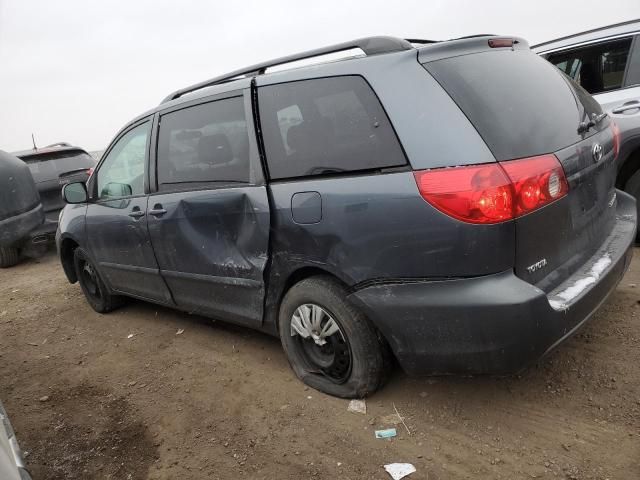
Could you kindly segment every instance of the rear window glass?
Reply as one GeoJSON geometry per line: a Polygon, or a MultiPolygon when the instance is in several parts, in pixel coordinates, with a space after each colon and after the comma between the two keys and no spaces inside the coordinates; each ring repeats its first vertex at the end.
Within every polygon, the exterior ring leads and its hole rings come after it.
{"type": "Polygon", "coordinates": [[[582,140],[577,131],[579,123],[589,115],[601,113],[601,108],[584,90],[546,61],[528,50],[486,52],[449,58],[424,64],[425,68],[430,72],[449,94],[473,124],[498,160],[512,159],[554,152],[582,140]]]}
{"type": "Polygon", "coordinates": [[[96,162],[91,156],[86,153],[75,151],[70,152],[57,152],[49,154],[43,154],[35,156],[22,158],[27,164],[36,183],[39,183],[51,180],[58,180],[67,176],[95,167],[96,162]]]}
{"type": "Polygon", "coordinates": [[[270,175],[274,179],[376,169],[407,164],[406,160],[390,122],[377,98],[367,83],[359,76],[344,76],[300,81],[259,88],[259,103],[262,128],[270,175]]]}
{"type": "Polygon", "coordinates": [[[246,183],[250,181],[249,141],[243,97],[233,97],[191,107],[162,115],[160,123],[157,158],[158,182],[161,190],[171,188],[177,184],[230,183],[246,183]]]}

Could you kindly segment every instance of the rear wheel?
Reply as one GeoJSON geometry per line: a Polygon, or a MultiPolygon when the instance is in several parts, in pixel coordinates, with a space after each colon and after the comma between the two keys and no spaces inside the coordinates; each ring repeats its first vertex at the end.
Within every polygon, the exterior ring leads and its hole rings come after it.
{"type": "Polygon", "coordinates": [[[9,247],[0,247],[0,268],[5,268],[13,266],[17,264],[19,260],[19,251],[17,248],[9,247]]]}
{"type": "Polygon", "coordinates": [[[311,277],[295,285],[287,292],[280,307],[279,328],[282,344],[291,366],[298,377],[306,384],[328,394],[345,398],[362,398],[374,392],[383,385],[390,370],[390,355],[388,347],[375,328],[362,313],[347,301],[345,289],[330,277],[311,277]]]}
{"type": "MultiPolygon", "coordinates": [[[[624,190],[628,193],[636,198],[636,205],[638,209],[638,215],[640,218],[640,170],[637,170],[627,181],[624,190]]],[[[640,231],[639,229],[636,239],[636,243],[640,243],[640,231]]]]}
{"type": "Polygon", "coordinates": [[[95,267],[86,254],[81,248],[77,248],[74,253],[74,266],[79,283],[87,301],[94,310],[99,313],[108,313],[121,305],[122,301],[121,297],[110,294],[100,277],[98,272],[95,267]]]}

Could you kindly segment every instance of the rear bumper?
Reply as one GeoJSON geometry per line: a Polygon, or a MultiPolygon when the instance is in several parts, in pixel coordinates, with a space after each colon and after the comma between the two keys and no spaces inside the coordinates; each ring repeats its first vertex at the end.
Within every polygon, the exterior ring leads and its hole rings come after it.
{"type": "Polygon", "coordinates": [[[45,221],[38,227],[32,231],[29,235],[29,240],[31,244],[35,245],[39,245],[43,244],[46,245],[55,243],[55,238],[58,226],[57,216],[56,219],[52,220],[48,218],[45,218],[45,221]]]}
{"type": "Polygon", "coordinates": [[[0,246],[9,247],[18,245],[36,228],[42,224],[44,220],[43,206],[40,204],[30,210],[21,214],[13,216],[4,220],[0,221],[0,246]]]}
{"type": "Polygon", "coordinates": [[[410,374],[471,374],[486,373],[503,374],[517,372],[541,357],[569,337],[587,321],[615,288],[626,271],[632,258],[637,218],[634,198],[618,190],[617,218],[614,228],[595,254],[573,275],[551,292],[547,293],[515,276],[512,271],[474,278],[375,285],[352,293],[349,298],[365,312],[386,338],[403,368],[410,374]]]}

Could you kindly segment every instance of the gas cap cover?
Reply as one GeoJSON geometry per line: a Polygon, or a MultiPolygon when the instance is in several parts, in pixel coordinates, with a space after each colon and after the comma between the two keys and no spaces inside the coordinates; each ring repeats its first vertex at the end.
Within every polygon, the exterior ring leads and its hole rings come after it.
{"type": "Polygon", "coordinates": [[[291,204],[292,217],[294,221],[299,224],[310,224],[319,223],[322,218],[322,202],[320,192],[298,192],[292,195],[291,204]]]}

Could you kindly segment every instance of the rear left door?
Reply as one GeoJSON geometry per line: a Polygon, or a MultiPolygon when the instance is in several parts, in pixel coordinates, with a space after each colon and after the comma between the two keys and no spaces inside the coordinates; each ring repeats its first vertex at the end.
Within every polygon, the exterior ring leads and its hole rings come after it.
{"type": "Polygon", "coordinates": [[[252,122],[250,90],[232,92],[171,108],[160,113],[155,167],[152,171],[154,190],[148,200],[148,226],[151,240],[161,273],[170,289],[176,304],[183,309],[255,327],[262,323],[265,286],[264,275],[268,252],[270,220],[267,192],[263,177],[252,122]]]}

